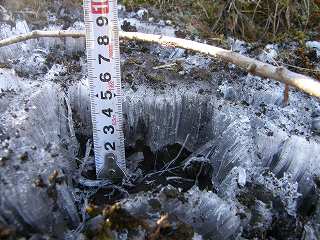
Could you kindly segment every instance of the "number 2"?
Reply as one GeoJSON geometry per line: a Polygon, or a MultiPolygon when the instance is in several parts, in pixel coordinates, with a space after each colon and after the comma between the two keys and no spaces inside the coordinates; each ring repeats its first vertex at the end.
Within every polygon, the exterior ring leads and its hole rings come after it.
{"type": "Polygon", "coordinates": [[[115,142],[112,143],[112,144],[108,142],[107,143],[106,142],[104,146],[107,151],[111,150],[109,148],[109,147],[113,150],[115,150],[115,142]]]}

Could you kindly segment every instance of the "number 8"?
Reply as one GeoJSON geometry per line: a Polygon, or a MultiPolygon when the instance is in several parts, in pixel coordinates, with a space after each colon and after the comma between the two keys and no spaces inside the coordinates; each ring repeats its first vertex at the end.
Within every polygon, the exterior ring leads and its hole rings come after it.
{"type": "Polygon", "coordinates": [[[99,36],[97,39],[98,44],[101,45],[108,45],[109,44],[109,40],[108,36],[99,36]]]}

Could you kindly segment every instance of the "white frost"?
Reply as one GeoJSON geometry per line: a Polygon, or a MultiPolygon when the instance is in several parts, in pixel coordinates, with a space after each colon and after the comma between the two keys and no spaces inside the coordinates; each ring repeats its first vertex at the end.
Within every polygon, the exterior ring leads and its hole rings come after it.
{"type": "Polygon", "coordinates": [[[307,47],[315,49],[317,53],[317,57],[320,57],[320,42],[318,41],[310,41],[306,42],[306,45],[307,47]]]}

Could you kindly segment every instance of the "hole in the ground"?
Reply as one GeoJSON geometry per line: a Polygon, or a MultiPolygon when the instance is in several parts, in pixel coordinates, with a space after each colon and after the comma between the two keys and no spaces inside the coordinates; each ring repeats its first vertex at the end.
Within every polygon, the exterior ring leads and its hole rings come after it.
{"type": "Polygon", "coordinates": [[[205,163],[198,162],[194,162],[188,165],[186,163],[189,157],[192,153],[185,148],[181,144],[177,143],[165,146],[155,152],[151,151],[150,147],[144,145],[143,141],[137,141],[134,147],[127,149],[128,162],[127,162],[129,169],[134,165],[135,170],[141,170],[143,178],[133,189],[133,192],[151,190],[160,186],[164,186],[169,184],[180,188],[184,191],[189,190],[192,186],[196,184],[202,189],[209,188],[207,189],[212,189],[212,185],[211,181],[212,177],[212,171],[208,170],[211,167],[206,166],[205,163]],[[140,153],[140,159],[131,156],[135,156],[140,153]]]}
{"type": "MultiPolygon", "coordinates": [[[[186,191],[196,185],[201,189],[208,189],[212,190],[212,175],[211,166],[208,166],[207,163],[197,162],[193,162],[186,164],[189,158],[192,153],[178,143],[166,146],[155,152],[151,151],[150,147],[146,146],[143,141],[138,140],[134,146],[126,148],[127,166],[133,174],[137,173],[137,177],[128,185],[124,184],[124,189],[130,193],[137,193],[143,191],[153,191],[163,187],[163,186],[170,185],[182,189],[182,191],[186,191]]],[[[117,196],[112,198],[112,202],[121,198],[121,191],[117,192],[117,189],[107,190],[109,189],[100,189],[94,196],[93,202],[97,203],[106,201],[106,197],[110,195],[117,196]]],[[[84,174],[85,177],[91,179],[96,179],[95,172],[94,163],[93,161],[84,174]]]]}

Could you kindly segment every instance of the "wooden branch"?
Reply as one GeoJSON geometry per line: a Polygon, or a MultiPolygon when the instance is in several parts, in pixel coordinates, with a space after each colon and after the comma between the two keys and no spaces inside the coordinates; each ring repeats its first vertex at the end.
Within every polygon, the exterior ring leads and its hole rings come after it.
{"type": "MultiPolygon", "coordinates": [[[[120,38],[131,40],[141,41],[160,44],[170,47],[176,47],[190,50],[202,53],[219,59],[229,63],[232,63],[254,75],[261,76],[259,77],[273,79],[284,83],[290,85],[311,95],[320,98],[320,82],[310,77],[290,71],[284,67],[277,67],[234,52],[213,46],[189,40],[172,37],[134,32],[126,32],[120,31],[120,38]]],[[[72,37],[74,38],[85,37],[85,31],[34,31],[29,33],[5,39],[0,41],[0,47],[6,46],[23,41],[41,37],[72,37]]]]}
{"type": "Polygon", "coordinates": [[[6,39],[0,40],[0,47],[2,47],[17,43],[28,40],[42,37],[59,38],[71,37],[74,38],[85,37],[85,32],[83,31],[62,31],[64,30],[58,31],[42,31],[37,30],[21,35],[11,37],[6,39]]]}

